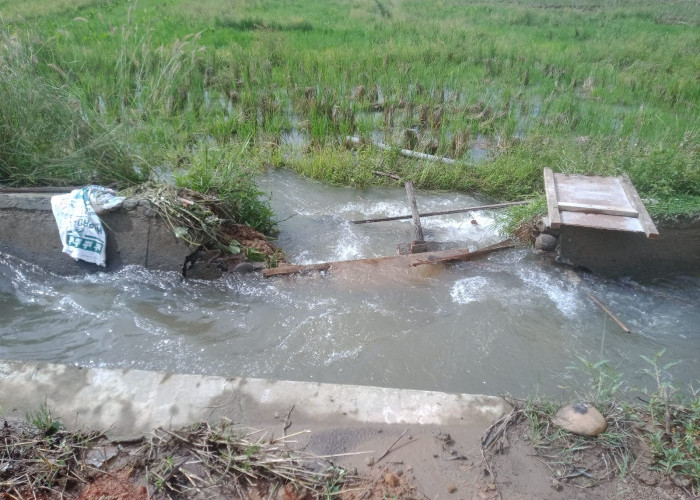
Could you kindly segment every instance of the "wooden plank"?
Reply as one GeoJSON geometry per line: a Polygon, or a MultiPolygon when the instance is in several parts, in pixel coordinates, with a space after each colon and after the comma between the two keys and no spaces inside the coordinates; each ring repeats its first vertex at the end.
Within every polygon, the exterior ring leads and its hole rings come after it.
{"type": "Polygon", "coordinates": [[[618,216],[631,217],[635,218],[639,216],[639,211],[629,208],[617,207],[602,205],[597,205],[585,203],[579,203],[560,201],[559,200],[558,207],[560,211],[581,212],[618,216]]]}
{"type": "Polygon", "coordinates": [[[412,268],[419,265],[432,264],[442,262],[467,260],[481,256],[502,249],[512,248],[515,246],[515,242],[511,240],[504,240],[502,242],[477,250],[471,252],[467,249],[456,254],[440,257],[434,255],[429,257],[428,259],[416,261],[411,263],[412,268]]]}
{"type": "Polygon", "coordinates": [[[639,214],[638,218],[643,228],[643,232],[646,234],[647,238],[653,239],[657,239],[659,235],[658,231],[647,211],[644,204],[639,196],[628,175],[624,174],[620,179],[620,182],[631,204],[638,210],[639,214]]]}
{"type": "MultiPolygon", "coordinates": [[[[420,217],[425,217],[438,216],[463,213],[480,210],[495,209],[528,204],[532,201],[528,200],[525,201],[507,202],[503,203],[477,206],[451,210],[422,213],[421,212],[420,217]]],[[[358,220],[350,221],[354,224],[359,224],[391,221],[412,219],[412,215],[403,215],[399,216],[395,216],[382,218],[358,220]]]]}
{"type": "Polygon", "coordinates": [[[563,211],[561,214],[561,221],[562,225],[570,226],[585,227],[595,229],[644,233],[644,229],[639,219],[637,218],[615,216],[603,214],[593,214],[581,212],[575,212],[563,211]]]}
{"type": "Polygon", "coordinates": [[[551,223],[551,229],[558,229],[561,225],[561,220],[558,205],[557,191],[553,172],[550,168],[546,167],[544,169],[544,178],[545,190],[547,199],[548,213],[551,223]]]}
{"type": "Polygon", "coordinates": [[[296,274],[315,271],[318,272],[329,270],[331,267],[331,263],[319,263],[321,264],[299,265],[291,265],[263,270],[263,277],[269,277],[281,275],[296,274]]]}
{"type": "Polygon", "coordinates": [[[413,242],[424,242],[424,237],[420,220],[420,215],[418,209],[414,191],[413,182],[409,180],[410,181],[405,182],[405,187],[409,204],[411,208],[413,224],[413,242]]]}
{"type": "Polygon", "coordinates": [[[618,178],[612,177],[606,178],[575,175],[554,174],[555,181],[558,199],[560,201],[587,204],[620,207],[632,209],[635,208],[629,202],[625,193],[621,186],[618,178]]]}
{"type": "Polygon", "coordinates": [[[397,266],[409,269],[417,265],[475,258],[489,252],[512,247],[513,243],[509,239],[495,245],[471,252],[467,249],[456,249],[430,252],[419,254],[414,254],[391,256],[345,261],[330,262],[306,265],[292,265],[276,268],[262,270],[265,278],[309,272],[328,271],[350,267],[373,266],[397,266]]]}

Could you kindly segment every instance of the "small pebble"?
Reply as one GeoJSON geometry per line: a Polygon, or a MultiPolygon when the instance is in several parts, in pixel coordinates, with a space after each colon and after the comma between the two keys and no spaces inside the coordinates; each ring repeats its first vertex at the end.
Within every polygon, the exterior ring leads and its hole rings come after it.
{"type": "Polygon", "coordinates": [[[370,467],[374,465],[375,462],[374,457],[370,456],[365,459],[365,464],[370,467]]]}
{"type": "Polygon", "coordinates": [[[451,494],[456,492],[457,490],[456,486],[454,484],[450,484],[447,488],[448,493],[450,493],[451,494]]]}

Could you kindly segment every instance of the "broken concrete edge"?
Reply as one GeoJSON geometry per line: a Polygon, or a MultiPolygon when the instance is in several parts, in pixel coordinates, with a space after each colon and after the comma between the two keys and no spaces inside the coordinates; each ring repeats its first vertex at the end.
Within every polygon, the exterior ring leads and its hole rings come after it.
{"type": "Polygon", "coordinates": [[[89,368],[71,365],[16,361],[0,361],[0,415],[6,418],[21,418],[36,411],[43,405],[69,429],[95,429],[115,439],[139,437],[157,427],[178,428],[200,422],[217,423],[224,417],[238,424],[252,426],[279,425],[279,415],[287,415],[294,407],[294,420],[306,425],[343,426],[377,424],[477,426],[483,430],[494,420],[510,410],[510,406],[500,397],[350,385],[171,373],[123,369],[89,368]]]}

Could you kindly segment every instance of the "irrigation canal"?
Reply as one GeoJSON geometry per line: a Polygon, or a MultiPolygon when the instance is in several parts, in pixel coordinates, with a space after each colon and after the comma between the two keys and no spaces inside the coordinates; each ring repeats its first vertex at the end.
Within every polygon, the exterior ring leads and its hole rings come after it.
{"type": "MultiPolygon", "coordinates": [[[[588,379],[569,367],[582,366],[578,357],[594,362],[604,358],[633,385],[647,383],[642,355],[650,356],[666,347],[665,361],[682,361],[671,370],[676,381],[683,385],[696,381],[700,374],[700,278],[680,277],[643,283],[626,280],[605,280],[544,262],[527,248],[500,251],[481,260],[448,265],[427,265],[401,272],[389,269],[368,274],[317,274],[267,280],[258,275],[232,274],[213,282],[182,280],[178,273],[153,272],[134,266],[115,272],[72,277],[57,276],[7,255],[0,254],[0,359],[49,361],[87,366],[329,382],[470,393],[529,395],[538,390],[555,395],[565,386],[579,387],[588,379]],[[633,333],[624,333],[587,296],[593,293],[619,316],[633,333]]],[[[407,214],[404,188],[333,188],[278,170],[261,179],[261,187],[272,194],[272,204],[281,222],[278,242],[292,263],[311,263],[395,254],[397,243],[410,240],[410,221],[352,225],[349,220],[407,214]]],[[[474,249],[498,242],[493,213],[486,211],[423,219],[426,239],[474,249]]],[[[421,211],[435,211],[481,204],[487,201],[456,193],[417,193],[421,211]]]]}

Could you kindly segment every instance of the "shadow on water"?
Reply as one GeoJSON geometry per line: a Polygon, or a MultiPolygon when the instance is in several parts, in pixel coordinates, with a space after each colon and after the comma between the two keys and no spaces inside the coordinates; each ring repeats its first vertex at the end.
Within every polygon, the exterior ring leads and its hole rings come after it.
{"type": "MultiPolygon", "coordinates": [[[[607,281],[539,261],[528,248],[497,252],[482,260],[451,265],[420,266],[409,271],[371,267],[350,272],[269,279],[251,275],[230,275],[213,282],[182,281],[178,273],[153,272],[137,267],[77,277],[60,277],[6,255],[0,255],[0,358],[38,360],[86,365],[373,385],[458,392],[528,394],[537,388],[553,393],[562,385],[583,381],[567,370],[580,357],[590,360],[607,359],[632,382],[638,382],[642,364],[639,354],[650,355],[665,347],[667,360],[682,360],[673,373],[679,382],[693,382],[700,362],[700,279],[684,277],[642,284],[627,280],[607,281]],[[593,292],[623,319],[634,333],[625,335],[586,295],[593,292]]],[[[410,240],[410,223],[401,221],[377,224],[351,225],[351,219],[398,215],[407,212],[403,190],[392,188],[356,189],[324,186],[283,171],[270,173],[260,187],[273,193],[273,206],[282,221],[278,243],[293,263],[307,263],[395,254],[396,243],[410,240]]],[[[476,212],[424,220],[431,239],[477,248],[500,240],[493,226],[493,212],[476,212]]],[[[476,205],[482,201],[458,193],[418,193],[418,204],[423,211],[476,205]]]]}

